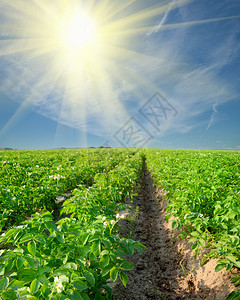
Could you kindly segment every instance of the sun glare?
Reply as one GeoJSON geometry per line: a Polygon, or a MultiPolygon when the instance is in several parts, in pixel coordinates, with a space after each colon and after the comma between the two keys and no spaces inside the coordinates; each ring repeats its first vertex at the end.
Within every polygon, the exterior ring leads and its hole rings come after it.
{"type": "MultiPolygon", "coordinates": [[[[23,107],[30,103],[43,114],[61,123],[79,128],[92,128],[95,135],[94,120],[98,120],[100,132],[102,127],[111,131],[114,123],[116,128],[128,118],[128,113],[125,108],[125,104],[121,102],[122,93],[125,89],[125,85],[132,90],[137,83],[145,88],[154,89],[153,85],[147,79],[145,75],[135,71],[134,66],[144,60],[154,64],[159,62],[158,57],[147,55],[141,48],[145,41],[148,32],[153,31],[156,25],[156,18],[161,19],[164,14],[169,11],[170,0],[164,1],[158,5],[139,4],[137,0],[104,0],[100,1],[92,0],[21,0],[0,0],[0,17],[1,21],[0,36],[0,60],[5,68],[1,70],[3,91],[11,98],[22,101],[23,107]]],[[[171,6],[171,10],[178,8],[193,0],[177,0],[171,6]]],[[[182,24],[172,24],[172,26],[178,27],[182,24]]],[[[136,97],[141,97],[138,91],[136,91],[136,97]]]]}
{"type": "Polygon", "coordinates": [[[73,50],[78,50],[93,44],[96,38],[96,26],[92,18],[86,13],[75,13],[67,22],[65,29],[64,27],[63,36],[63,42],[66,43],[67,47],[68,47],[73,50]]]}

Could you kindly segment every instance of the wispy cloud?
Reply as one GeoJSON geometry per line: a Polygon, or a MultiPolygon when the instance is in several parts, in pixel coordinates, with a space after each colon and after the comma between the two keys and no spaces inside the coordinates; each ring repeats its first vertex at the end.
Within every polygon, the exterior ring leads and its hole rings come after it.
{"type": "Polygon", "coordinates": [[[165,23],[167,19],[169,14],[177,0],[174,0],[170,3],[169,3],[168,7],[161,20],[154,28],[147,32],[147,35],[150,35],[159,31],[160,27],[165,23]]]}
{"type": "MultiPolygon", "coordinates": [[[[225,67],[231,65],[239,54],[240,45],[236,38],[239,33],[239,29],[232,30],[232,23],[227,23],[223,32],[219,29],[218,33],[219,39],[215,45],[215,31],[211,31],[213,27],[206,27],[204,52],[202,42],[203,36],[199,35],[198,26],[208,26],[209,21],[214,22],[219,19],[206,20],[187,22],[187,15],[186,22],[181,24],[166,24],[170,17],[170,13],[178,1],[174,0],[166,4],[167,8],[156,26],[139,40],[138,49],[141,55],[134,53],[126,55],[126,51],[111,71],[106,70],[98,78],[98,85],[87,84],[84,75],[79,79],[79,85],[70,83],[70,90],[54,88],[58,79],[41,72],[46,64],[39,56],[37,65],[33,68],[26,57],[10,59],[6,56],[4,72],[0,70],[0,89],[14,100],[21,102],[30,101],[37,112],[61,123],[76,128],[83,128],[87,131],[99,135],[114,134],[118,128],[128,121],[129,116],[139,117],[139,109],[158,89],[179,113],[173,118],[162,120],[160,132],[154,131],[150,124],[145,121],[144,126],[156,136],[162,136],[171,133],[186,133],[198,126],[208,129],[213,125],[217,115],[217,106],[230,100],[236,95],[236,90],[229,80],[223,79],[219,76],[219,72],[225,67]],[[201,114],[213,110],[209,122],[200,118],[201,114]],[[168,35],[164,33],[164,29],[174,29],[168,35]],[[48,78],[49,82],[44,81],[44,77],[48,78]]],[[[227,18],[222,18],[221,22],[230,22],[227,18]]],[[[113,58],[119,54],[114,52],[113,58]]]]}
{"type": "Polygon", "coordinates": [[[218,112],[217,109],[217,103],[215,103],[212,108],[213,112],[211,116],[210,120],[207,127],[207,130],[211,127],[215,120],[218,112]]]}

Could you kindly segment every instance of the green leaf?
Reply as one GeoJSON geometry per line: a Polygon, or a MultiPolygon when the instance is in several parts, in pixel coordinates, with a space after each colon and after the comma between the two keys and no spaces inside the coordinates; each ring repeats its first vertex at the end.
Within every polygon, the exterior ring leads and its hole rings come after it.
{"type": "Polygon", "coordinates": [[[69,297],[70,300],[84,300],[84,299],[78,291],[73,291],[71,295],[69,297]]]}
{"type": "Polygon", "coordinates": [[[78,278],[74,278],[74,281],[73,279],[72,284],[76,289],[81,291],[82,290],[88,289],[88,287],[82,280],[78,278]]]}
{"type": "Polygon", "coordinates": [[[60,243],[64,244],[65,240],[64,239],[64,234],[60,233],[62,234],[57,234],[57,239],[60,243]]]}
{"type": "Polygon", "coordinates": [[[198,241],[199,244],[204,247],[205,246],[205,242],[204,239],[200,238],[198,241]]]}
{"type": "Polygon", "coordinates": [[[43,275],[43,274],[51,272],[53,270],[49,267],[45,266],[46,267],[39,267],[39,268],[37,273],[41,275],[43,275]]]}
{"type": "Polygon", "coordinates": [[[190,233],[192,236],[197,237],[201,234],[198,233],[200,232],[194,231],[190,233]]]}
{"type": "Polygon", "coordinates": [[[102,256],[99,263],[101,268],[103,269],[104,268],[109,264],[109,256],[107,255],[103,255],[105,256],[102,256]]]}
{"type": "Polygon", "coordinates": [[[87,245],[85,247],[84,245],[81,249],[81,257],[84,258],[86,257],[91,250],[91,246],[87,245]]]}
{"type": "Polygon", "coordinates": [[[0,276],[3,276],[5,273],[5,266],[0,266],[0,276]]]}
{"type": "Polygon", "coordinates": [[[101,273],[103,275],[101,276],[106,276],[110,271],[112,268],[112,264],[109,264],[108,266],[103,269],[101,273]]]}
{"type": "Polygon", "coordinates": [[[48,279],[43,275],[39,275],[38,278],[37,278],[40,283],[48,285],[50,283],[48,279]]]}
{"type": "Polygon", "coordinates": [[[236,265],[238,263],[236,259],[238,259],[233,255],[227,255],[226,258],[227,259],[231,262],[235,264],[236,265]]]}
{"type": "Polygon", "coordinates": [[[198,248],[198,244],[196,243],[195,242],[192,246],[192,249],[193,251],[198,248]]]}
{"type": "Polygon", "coordinates": [[[82,240],[82,244],[85,245],[87,242],[90,235],[89,233],[85,233],[81,236],[82,240]]]}
{"type": "Polygon", "coordinates": [[[133,246],[138,252],[143,253],[143,249],[147,249],[148,248],[144,245],[140,243],[134,243],[133,246]]]}
{"type": "Polygon", "coordinates": [[[37,291],[39,287],[40,281],[39,283],[38,279],[35,279],[31,282],[30,289],[31,294],[35,294],[37,291]]]}
{"type": "Polygon", "coordinates": [[[20,270],[22,267],[24,263],[24,259],[22,257],[18,257],[16,261],[16,264],[17,270],[20,270]]]}
{"type": "Polygon", "coordinates": [[[25,255],[24,259],[25,257],[25,259],[30,265],[32,268],[34,266],[35,260],[31,255],[27,254],[28,255],[25,255]]]}
{"type": "Polygon", "coordinates": [[[14,279],[16,280],[12,280],[9,285],[10,288],[11,286],[11,289],[18,289],[24,287],[24,286],[26,282],[25,281],[21,281],[14,279]]]}
{"type": "Polygon", "coordinates": [[[232,278],[231,277],[231,282],[232,282],[236,285],[234,286],[239,286],[240,284],[240,276],[236,276],[232,278]]]}
{"type": "Polygon", "coordinates": [[[12,229],[8,230],[5,234],[5,238],[8,237],[8,238],[14,235],[16,231],[13,227],[12,229]]]}
{"type": "Polygon", "coordinates": [[[83,274],[87,280],[90,284],[92,286],[96,285],[95,284],[95,279],[94,275],[90,272],[89,271],[85,271],[83,274]]]}
{"type": "Polygon", "coordinates": [[[24,269],[19,271],[18,274],[21,276],[30,276],[34,278],[36,274],[35,270],[31,268],[32,269],[28,268],[30,269],[24,269]]]}
{"type": "Polygon", "coordinates": [[[111,243],[107,238],[103,238],[103,240],[102,240],[106,247],[110,248],[111,247],[111,243]]]}
{"type": "Polygon", "coordinates": [[[46,240],[44,236],[42,235],[37,235],[35,238],[36,241],[43,244],[46,244],[46,240]]]}
{"type": "Polygon", "coordinates": [[[18,299],[14,291],[9,289],[5,291],[4,291],[1,293],[2,299],[7,300],[16,300],[18,299]]]}
{"type": "Polygon", "coordinates": [[[89,238],[89,242],[93,242],[94,241],[99,240],[100,236],[101,237],[99,233],[96,233],[89,238]]]}
{"type": "Polygon", "coordinates": [[[63,265],[64,268],[73,270],[77,270],[78,266],[77,264],[72,262],[68,262],[67,264],[63,265]]]}
{"type": "Polygon", "coordinates": [[[217,266],[216,264],[215,271],[216,272],[217,272],[221,270],[225,267],[226,267],[226,264],[218,264],[217,266]]]}
{"type": "Polygon", "coordinates": [[[172,223],[172,229],[174,229],[178,228],[178,224],[179,225],[177,220],[174,220],[172,223]]]}
{"type": "Polygon", "coordinates": [[[114,267],[110,270],[110,278],[115,282],[117,280],[118,272],[118,268],[114,267]]]}
{"type": "Polygon", "coordinates": [[[9,283],[9,278],[8,277],[4,277],[4,278],[0,280],[0,290],[2,290],[6,289],[9,283]]]}
{"type": "Polygon", "coordinates": [[[133,270],[134,266],[129,262],[128,261],[124,261],[124,262],[120,264],[120,268],[123,270],[124,270],[128,271],[133,270]]]}
{"type": "Polygon", "coordinates": [[[95,299],[93,300],[104,300],[107,298],[104,296],[99,292],[97,292],[95,296],[95,299]]]}
{"type": "Polygon", "coordinates": [[[124,272],[120,271],[119,276],[120,274],[120,278],[125,288],[126,288],[126,286],[128,282],[128,277],[124,272]]]}
{"type": "Polygon", "coordinates": [[[48,211],[44,213],[40,216],[45,219],[51,219],[49,220],[53,219],[53,218],[52,214],[48,211]]]}
{"type": "Polygon", "coordinates": [[[12,270],[14,262],[14,259],[12,258],[10,259],[8,259],[5,265],[5,274],[9,272],[11,270],[12,270]]]}
{"type": "Polygon", "coordinates": [[[240,291],[238,290],[232,292],[227,296],[226,300],[239,300],[240,298],[240,291]]]}
{"type": "Polygon", "coordinates": [[[44,223],[47,230],[51,233],[54,231],[58,230],[57,229],[54,223],[52,222],[47,222],[45,223],[44,223]]]}
{"type": "Polygon", "coordinates": [[[41,294],[43,295],[44,299],[49,299],[49,296],[51,292],[51,290],[50,290],[48,285],[47,284],[43,284],[41,288],[41,294]]]}
{"type": "Polygon", "coordinates": [[[133,245],[129,244],[127,246],[128,253],[131,255],[135,254],[134,253],[134,249],[133,245]]]}
{"type": "Polygon", "coordinates": [[[100,241],[94,241],[93,245],[92,246],[92,251],[95,256],[99,256],[99,255],[101,251],[101,245],[100,241]]]}
{"type": "Polygon", "coordinates": [[[26,234],[20,239],[19,244],[21,244],[27,242],[33,239],[32,235],[30,234],[26,234]]]}
{"type": "Polygon", "coordinates": [[[27,248],[30,254],[32,254],[34,257],[36,254],[36,245],[35,241],[30,241],[28,244],[27,248]]]}
{"type": "Polygon", "coordinates": [[[65,255],[64,259],[63,260],[63,264],[66,264],[68,260],[68,255],[65,255]]]}
{"type": "Polygon", "coordinates": [[[81,296],[83,300],[90,300],[89,296],[87,294],[83,293],[81,293],[81,296]]]}
{"type": "Polygon", "coordinates": [[[64,275],[68,276],[69,274],[70,273],[66,270],[57,270],[53,272],[52,275],[53,276],[59,276],[64,275]]]}
{"type": "Polygon", "coordinates": [[[196,237],[191,237],[188,241],[189,243],[196,242],[198,238],[196,237]]]}

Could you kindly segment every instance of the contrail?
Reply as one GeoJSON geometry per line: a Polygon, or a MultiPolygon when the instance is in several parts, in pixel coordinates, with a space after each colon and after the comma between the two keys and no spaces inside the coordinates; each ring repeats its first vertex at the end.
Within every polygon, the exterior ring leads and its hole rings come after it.
{"type": "Polygon", "coordinates": [[[212,125],[215,120],[217,113],[218,112],[216,108],[217,107],[217,103],[215,103],[212,108],[213,110],[213,114],[212,112],[211,118],[208,124],[207,129],[208,130],[212,125]]]}
{"type": "Polygon", "coordinates": [[[168,16],[170,11],[172,10],[173,6],[176,1],[177,0],[173,0],[169,5],[168,8],[165,13],[159,24],[154,28],[147,33],[147,35],[151,35],[152,33],[156,33],[165,22],[168,16]]]}

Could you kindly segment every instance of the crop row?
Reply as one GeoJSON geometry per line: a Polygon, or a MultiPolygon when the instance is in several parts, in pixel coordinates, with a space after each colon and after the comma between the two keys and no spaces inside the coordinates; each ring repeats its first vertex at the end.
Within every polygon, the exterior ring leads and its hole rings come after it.
{"type": "Polygon", "coordinates": [[[56,197],[68,191],[70,191],[78,185],[83,184],[91,185],[94,181],[94,177],[97,173],[106,172],[118,165],[120,161],[134,154],[135,152],[115,150],[110,151],[106,149],[100,150],[65,150],[43,151],[30,151],[4,152],[0,153],[0,215],[1,219],[0,224],[0,230],[6,225],[17,223],[34,213],[43,209],[52,210],[55,206],[56,197]]]}
{"type": "Polygon", "coordinates": [[[60,219],[55,225],[51,212],[37,213],[20,225],[7,230],[0,238],[0,243],[11,245],[10,249],[0,250],[0,297],[5,300],[12,299],[112,299],[111,290],[108,284],[109,280],[116,281],[119,275],[122,282],[126,287],[128,278],[124,271],[132,270],[133,266],[123,258],[124,253],[133,254],[135,250],[142,251],[143,245],[133,240],[119,237],[117,223],[121,216],[116,213],[126,207],[125,200],[133,195],[135,191],[135,187],[140,175],[142,166],[142,156],[138,153],[129,158],[126,154],[124,160],[113,169],[96,175],[92,186],[81,185],[79,189],[75,189],[72,197],[65,202],[61,213],[68,213],[70,216],[60,219]]]}
{"type": "MultiPolygon", "coordinates": [[[[229,270],[233,267],[240,268],[240,182],[239,178],[240,174],[240,157],[239,152],[207,151],[153,150],[145,150],[147,158],[147,165],[152,174],[156,184],[161,186],[167,193],[168,206],[167,211],[168,211],[167,220],[172,216],[176,217],[171,226],[181,230],[180,238],[188,238],[196,255],[200,254],[201,249],[207,247],[211,249],[202,262],[202,263],[211,257],[219,259],[216,269],[217,272],[225,267],[229,270]]],[[[233,278],[237,285],[240,284],[240,277],[233,278]]]]}

